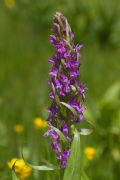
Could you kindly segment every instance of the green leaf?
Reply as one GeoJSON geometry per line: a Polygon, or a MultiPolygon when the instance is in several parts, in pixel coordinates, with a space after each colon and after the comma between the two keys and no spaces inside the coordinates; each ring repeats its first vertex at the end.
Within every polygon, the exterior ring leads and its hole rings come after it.
{"type": "Polygon", "coordinates": [[[26,163],[28,166],[29,166],[33,169],[41,171],[48,171],[57,170],[60,168],[58,166],[54,166],[54,165],[50,163],[46,165],[39,165],[41,166],[34,165],[30,163],[28,163],[25,159],[23,155],[23,153],[21,150],[21,154],[23,159],[26,163]]]}
{"type": "Polygon", "coordinates": [[[79,134],[82,135],[90,135],[93,131],[93,129],[89,129],[84,128],[80,129],[79,134]]]}
{"type": "Polygon", "coordinates": [[[73,107],[68,104],[64,102],[60,102],[61,104],[67,108],[76,116],[77,116],[77,112],[76,111],[73,107]]]}
{"type": "Polygon", "coordinates": [[[12,172],[12,180],[20,180],[15,173],[13,169],[12,172]]]}
{"type": "Polygon", "coordinates": [[[29,163],[27,163],[31,168],[36,170],[43,171],[47,171],[58,170],[60,168],[56,166],[55,166],[51,164],[52,165],[43,165],[39,166],[33,165],[29,163]]]}
{"type": "Polygon", "coordinates": [[[63,142],[68,144],[69,143],[65,136],[64,135],[60,130],[53,126],[48,126],[51,128],[60,136],[60,138],[63,142]]]}
{"type": "Polygon", "coordinates": [[[65,171],[63,180],[81,180],[81,171],[82,167],[81,160],[81,155],[80,140],[80,136],[77,130],[76,130],[74,134],[74,138],[71,146],[71,152],[70,157],[69,157],[67,166],[65,171]]]}

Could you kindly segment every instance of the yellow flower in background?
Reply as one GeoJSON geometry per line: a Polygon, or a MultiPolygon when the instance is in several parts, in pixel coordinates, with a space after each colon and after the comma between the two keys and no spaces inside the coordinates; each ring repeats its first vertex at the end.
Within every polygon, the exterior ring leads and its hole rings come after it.
{"type": "Polygon", "coordinates": [[[12,9],[10,8],[14,8],[16,3],[15,0],[4,0],[5,4],[6,7],[12,9]]]}
{"type": "Polygon", "coordinates": [[[94,157],[96,153],[96,149],[92,147],[86,147],[84,150],[85,156],[86,154],[87,159],[92,160],[94,157]]]}
{"type": "Polygon", "coordinates": [[[27,165],[26,164],[24,160],[22,159],[12,158],[14,159],[11,159],[8,163],[8,165],[11,170],[13,167],[16,174],[19,178],[20,180],[24,180],[28,177],[29,177],[32,171],[32,168],[27,165]]]}
{"type": "Polygon", "coordinates": [[[39,118],[35,118],[33,122],[36,129],[46,128],[47,126],[47,121],[44,120],[38,117],[39,118]]]}
{"type": "Polygon", "coordinates": [[[19,134],[23,132],[24,130],[24,126],[20,124],[16,124],[14,127],[14,131],[19,134]]]}

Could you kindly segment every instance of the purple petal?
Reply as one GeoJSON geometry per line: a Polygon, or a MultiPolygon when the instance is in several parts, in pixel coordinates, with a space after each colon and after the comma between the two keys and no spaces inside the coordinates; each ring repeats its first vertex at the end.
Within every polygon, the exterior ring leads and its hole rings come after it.
{"type": "Polygon", "coordinates": [[[67,160],[65,159],[66,160],[61,160],[61,168],[64,169],[65,168],[67,164],[67,160]]]}
{"type": "Polygon", "coordinates": [[[68,135],[68,128],[66,123],[64,122],[63,126],[61,127],[61,131],[62,131],[64,135],[68,135]]]}
{"type": "Polygon", "coordinates": [[[65,60],[66,59],[70,59],[71,55],[70,52],[65,52],[64,55],[65,60]]]}
{"type": "Polygon", "coordinates": [[[52,76],[55,76],[56,78],[58,71],[58,69],[54,67],[52,67],[50,73],[48,73],[52,76]]]}
{"type": "Polygon", "coordinates": [[[65,150],[62,154],[62,158],[64,159],[67,159],[69,157],[70,153],[70,149],[65,150]]]}
{"type": "Polygon", "coordinates": [[[69,83],[68,77],[64,74],[62,72],[60,76],[61,77],[61,81],[64,83],[69,83]]]}
{"type": "Polygon", "coordinates": [[[54,99],[54,94],[52,90],[51,90],[49,94],[50,98],[53,99],[54,99]]]}
{"type": "Polygon", "coordinates": [[[70,90],[70,85],[69,87],[66,83],[66,85],[64,85],[64,91],[65,93],[69,93],[71,89],[70,90]]]}
{"type": "Polygon", "coordinates": [[[78,44],[75,46],[75,50],[78,51],[82,48],[83,48],[83,45],[78,44]]]}
{"type": "Polygon", "coordinates": [[[53,150],[57,152],[55,153],[60,153],[61,151],[60,143],[59,142],[55,140],[51,140],[50,144],[53,150]]]}
{"type": "Polygon", "coordinates": [[[54,139],[57,140],[59,137],[59,135],[52,129],[48,130],[44,135],[46,137],[50,136],[54,139]]]}
{"type": "Polygon", "coordinates": [[[50,43],[54,45],[56,43],[57,39],[55,36],[56,35],[50,35],[50,43]]]}

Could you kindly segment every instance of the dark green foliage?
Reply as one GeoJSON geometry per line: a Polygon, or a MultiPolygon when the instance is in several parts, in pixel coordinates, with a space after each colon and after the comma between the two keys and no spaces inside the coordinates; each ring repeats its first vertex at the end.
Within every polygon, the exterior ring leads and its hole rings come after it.
{"type": "MultiPolygon", "coordinates": [[[[101,179],[106,179],[109,177],[110,180],[117,180],[120,168],[120,145],[119,147],[120,141],[120,108],[119,110],[120,102],[120,82],[118,82],[110,87],[106,92],[105,94],[99,103],[98,102],[97,114],[95,115],[94,111],[91,112],[92,116],[91,118],[95,120],[96,124],[96,131],[91,137],[91,138],[88,137],[87,143],[88,145],[90,141],[92,145],[93,143],[97,150],[97,155],[94,162],[92,163],[91,163],[90,167],[86,167],[88,168],[89,175],[91,176],[91,179],[96,179],[94,178],[101,179]],[[94,173],[91,173],[91,169],[94,168],[95,166],[95,170],[94,173]],[[94,143],[93,140],[91,140],[94,139],[94,143]]],[[[91,116],[86,116],[87,119],[91,116]]]]}

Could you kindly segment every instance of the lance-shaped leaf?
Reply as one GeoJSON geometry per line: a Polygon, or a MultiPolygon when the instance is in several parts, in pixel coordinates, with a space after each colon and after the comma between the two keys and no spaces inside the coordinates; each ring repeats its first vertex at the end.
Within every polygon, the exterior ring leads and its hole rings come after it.
{"type": "Polygon", "coordinates": [[[70,143],[68,141],[62,132],[57,128],[51,125],[49,127],[53,129],[59,136],[62,141],[67,144],[70,143]]]}
{"type": "Polygon", "coordinates": [[[58,170],[60,168],[57,166],[55,166],[51,164],[47,165],[41,165],[39,166],[33,165],[29,163],[27,163],[31,168],[36,170],[43,171],[49,171],[58,170]]]}
{"type": "Polygon", "coordinates": [[[67,108],[76,116],[77,116],[77,113],[75,109],[70,105],[64,102],[60,102],[61,104],[67,108]]]}
{"type": "Polygon", "coordinates": [[[26,162],[25,163],[33,169],[41,171],[50,171],[57,170],[60,168],[58,166],[54,166],[54,165],[50,163],[45,165],[39,165],[41,166],[35,165],[34,165],[26,161],[23,154],[23,151],[21,150],[22,159],[26,162]]]}
{"type": "Polygon", "coordinates": [[[89,129],[83,128],[79,130],[79,134],[82,135],[90,135],[93,131],[93,129],[89,129]]]}
{"type": "Polygon", "coordinates": [[[74,134],[74,137],[71,148],[71,153],[69,158],[68,161],[64,176],[63,180],[81,180],[81,171],[82,167],[81,160],[81,155],[80,140],[80,136],[78,132],[77,133],[77,129],[74,134]]]}

